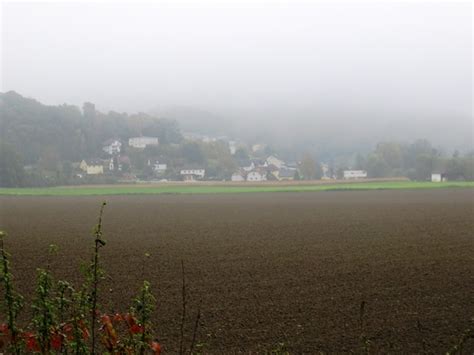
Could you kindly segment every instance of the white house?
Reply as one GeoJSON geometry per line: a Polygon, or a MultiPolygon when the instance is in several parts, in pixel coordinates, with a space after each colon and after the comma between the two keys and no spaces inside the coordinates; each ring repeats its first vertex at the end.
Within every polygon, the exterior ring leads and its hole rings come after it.
{"type": "Polygon", "coordinates": [[[109,139],[103,143],[103,151],[111,155],[117,154],[121,152],[121,148],[122,144],[119,140],[113,139],[109,139]]]}
{"type": "Polygon", "coordinates": [[[438,173],[432,173],[431,177],[431,181],[434,182],[443,182],[447,181],[446,176],[445,178],[444,174],[438,173]]]}
{"type": "Polygon", "coordinates": [[[280,169],[285,165],[284,161],[283,161],[272,155],[266,159],[266,163],[269,165],[273,165],[280,169]]]}
{"type": "Polygon", "coordinates": [[[253,170],[247,174],[247,181],[257,182],[261,181],[265,181],[267,180],[266,175],[264,172],[256,171],[258,170],[253,170]]]}
{"type": "Polygon", "coordinates": [[[155,172],[160,174],[165,172],[167,169],[167,164],[165,164],[161,163],[161,164],[157,161],[156,161],[153,167],[153,169],[155,172]]]}
{"type": "Polygon", "coordinates": [[[155,137],[150,137],[143,136],[139,137],[133,137],[129,139],[129,146],[136,148],[145,148],[150,145],[155,146],[159,144],[159,140],[155,137]]]}
{"type": "Polygon", "coordinates": [[[229,141],[228,144],[231,155],[234,155],[236,153],[237,147],[237,143],[234,141],[229,141]]]}
{"type": "Polygon", "coordinates": [[[232,174],[231,179],[231,181],[236,182],[241,182],[246,180],[244,174],[240,172],[235,172],[237,173],[232,174]]]}
{"type": "Polygon", "coordinates": [[[195,181],[196,179],[200,179],[204,178],[205,174],[205,169],[182,169],[180,172],[181,176],[182,174],[183,176],[184,181],[195,181]]]}
{"type": "MultiPolygon", "coordinates": [[[[122,162],[123,158],[120,156],[113,156],[115,157],[111,157],[108,163],[109,171],[122,171],[122,162]]],[[[126,157],[125,157],[125,158],[129,159],[126,157]]]]}
{"type": "Polygon", "coordinates": [[[102,174],[104,173],[103,166],[102,162],[99,160],[91,160],[85,161],[87,160],[82,160],[79,167],[85,172],[89,175],[97,175],[102,174]]]}
{"type": "Polygon", "coordinates": [[[363,170],[344,170],[344,179],[360,179],[367,178],[367,172],[363,170]]]}

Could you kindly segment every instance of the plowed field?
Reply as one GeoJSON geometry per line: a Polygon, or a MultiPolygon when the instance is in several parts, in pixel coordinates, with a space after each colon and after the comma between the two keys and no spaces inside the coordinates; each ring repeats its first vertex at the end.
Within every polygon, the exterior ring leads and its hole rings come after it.
{"type": "MultiPolygon", "coordinates": [[[[362,332],[369,338],[371,352],[442,353],[450,349],[474,322],[474,189],[444,189],[440,190],[384,191],[341,191],[302,193],[263,193],[228,195],[191,195],[117,196],[105,197],[104,233],[108,244],[102,249],[102,261],[109,276],[101,285],[104,308],[111,311],[127,307],[144,277],[152,282],[158,304],[156,315],[157,333],[166,350],[174,353],[179,343],[181,308],[181,259],[185,266],[189,316],[185,327],[189,344],[198,303],[202,300],[202,316],[198,338],[205,353],[262,352],[280,348],[295,353],[363,351],[360,339],[362,332]],[[144,272],[142,268],[145,251],[152,254],[144,272]],[[360,305],[363,300],[366,304],[361,328],[360,305]]],[[[60,246],[60,253],[51,261],[57,277],[80,281],[79,264],[89,257],[92,244],[91,232],[103,197],[4,197],[0,199],[0,228],[10,233],[6,243],[13,256],[12,262],[18,288],[29,298],[34,287],[35,269],[46,262],[48,246],[51,242],[60,246]]],[[[468,354],[474,351],[474,340],[464,346],[468,354]]]]}

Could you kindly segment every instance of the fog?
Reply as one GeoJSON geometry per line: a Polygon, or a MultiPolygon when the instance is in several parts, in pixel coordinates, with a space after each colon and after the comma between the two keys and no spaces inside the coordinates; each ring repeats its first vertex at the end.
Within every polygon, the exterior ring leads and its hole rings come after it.
{"type": "Polygon", "coordinates": [[[304,144],[330,147],[340,145],[352,147],[372,145],[381,140],[427,138],[446,149],[472,149],[473,126],[472,103],[472,7],[470,3],[386,2],[341,3],[337,2],[227,2],[223,4],[201,1],[193,3],[162,1],[158,3],[120,4],[90,3],[78,4],[42,3],[4,3],[2,10],[2,92],[13,90],[48,104],[81,104],[86,101],[94,102],[99,110],[144,111],[178,119],[184,129],[191,127],[287,144],[304,144]]]}

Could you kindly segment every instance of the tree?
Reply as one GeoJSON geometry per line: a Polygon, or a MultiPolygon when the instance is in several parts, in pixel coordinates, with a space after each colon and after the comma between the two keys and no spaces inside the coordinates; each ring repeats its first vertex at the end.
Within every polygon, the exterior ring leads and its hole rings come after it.
{"type": "Polygon", "coordinates": [[[182,148],[182,154],[186,161],[191,164],[197,164],[201,165],[206,163],[206,158],[200,146],[200,145],[195,142],[190,142],[192,143],[185,143],[182,148]]]}
{"type": "Polygon", "coordinates": [[[365,157],[362,154],[358,153],[355,160],[355,169],[360,170],[366,170],[367,166],[367,161],[365,157]]]}
{"type": "Polygon", "coordinates": [[[390,168],[392,170],[400,169],[402,166],[402,161],[403,159],[402,154],[402,150],[401,145],[395,142],[385,142],[377,144],[375,151],[375,154],[379,156],[390,168]]]}
{"type": "Polygon", "coordinates": [[[301,178],[299,174],[298,170],[295,170],[294,176],[294,180],[297,181],[301,180],[301,178]]]}
{"type": "Polygon", "coordinates": [[[381,178],[389,176],[391,170],[390,167],[381,156],[374,154],[373,154],[368,158],[367,165],[367,172],[369,177],[374,178],[381,178]]]}
{"type": "Polygon", "coordinates": [[[83,104],[83,115],[86,120],[90,123],[92,123],[95,121],[96,117],[96,111],[94,103],[86,102],[83,104]]]}
{"type": "Polygon", "coordinates": [[[303,180],[308,180],[321,179],[322,175],[322,169],[321,167],[310,154],[305,154],[302,159],[300,165],[300,169],[302,176],[303,180]]]}
{"type": "Polygon", "coordinates": [[[431,154],[421,154],[416,157],[415,173],[414,177],[417,181],[418,180],[422,181],[430,179],[431,175],[433,171],[433,158],[431,154]]]}
{"type": "Polygon", "coordinates": [[[5,187],[19,187],[24,185],[25,179],[25,173],[22,164],[20,156],[8,145],[4,143],[0,143],[0,186],[5,187]]]}

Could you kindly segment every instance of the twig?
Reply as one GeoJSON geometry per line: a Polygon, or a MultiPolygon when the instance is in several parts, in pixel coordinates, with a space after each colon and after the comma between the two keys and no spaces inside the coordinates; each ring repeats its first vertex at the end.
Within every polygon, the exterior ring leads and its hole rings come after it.
{"type": "Polygon", "coordinates": [[[102,221],[103,211],[106,204],[105,200],[102,204],[99,215],[99,220],[94,232],[95,239],[94,254],[93,265],[92,263],[93,271],[92,288],[91,297],[92,301],[91,330],[91,354],[94,355],[95,353],[95,344],[96,342],[95,331],[97,315],[97,304],[98,282],[98,274],[99,252],[99,248],[105,244],[101,237],[102,237],[102,221]]]}
{"type": "Polygon", "coordinates": [[[180,330],[180,350],[178,354],[183,355],[184,351],[184,328],[186,317],[186,291],[185,276],[184,263],[182,259],[181,261],[182,277],[182,314],[180,330]]]}
{"type": "Polygon", "coordinates": [[[196,340],[198,330],[199,326],[199,323],[201,315],[201,310],[202,298],[199,303],[198,310],[194,326],[193,333],[192,341],[190,347],[189,354],[192,355],[194,348],[196,340]]]}

